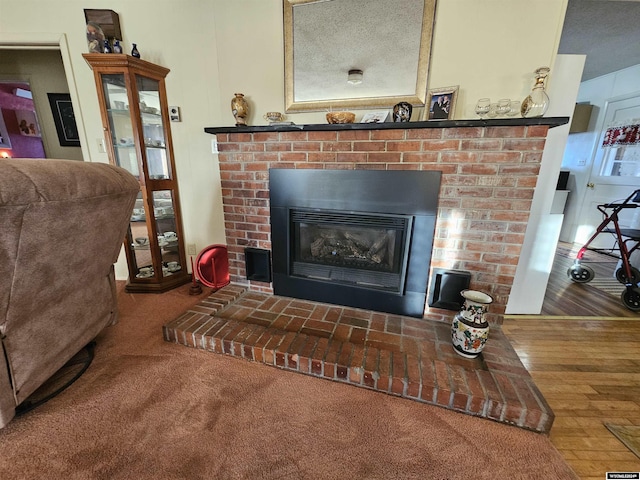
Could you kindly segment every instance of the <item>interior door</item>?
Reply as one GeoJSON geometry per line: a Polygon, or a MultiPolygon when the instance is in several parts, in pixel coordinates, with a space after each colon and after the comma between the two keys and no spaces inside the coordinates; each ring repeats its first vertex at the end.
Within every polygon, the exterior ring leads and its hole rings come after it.
{"type": "MultiPolygon", "coordinates": [[[[624,200],[635,190],[640,188],[640,145],[631,145],[603,147],[604,138],[609,127],[616,125],[636,124],[640,123],[640,92],[632,95],[610,99],[605,105],[605,116],[602,131],[595,149],[591,172],[581,210],[580,218],[582,222],[578,227],[576,235],[576,243],[585,244],[604,218],[598,209],[596,205],[624,200]]],[[[620,215],[620,226],[627,227],[640,228],[634,215],[640,213],[640,209],[624,209],[620,215]]],[[[599,234],[590,246],[598,248],[611,248],[616,244],[613,235],[599,234]]]]}

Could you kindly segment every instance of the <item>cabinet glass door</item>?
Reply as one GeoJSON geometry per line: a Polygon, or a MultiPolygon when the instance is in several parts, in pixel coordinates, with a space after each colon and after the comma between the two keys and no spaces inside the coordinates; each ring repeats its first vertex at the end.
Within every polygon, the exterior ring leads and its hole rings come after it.
{"type": "Polygon", "coordinates": [[[134,265],[134,271],[137,278],[152,278],[154,274],[151,245],[146,222],[147,214],[144,207],[142,192],[139,192],[137,199],[135,203],[131,218],[128,238],[130,243],[131,250],[133,254],[132,258],[134,265]]]}
{"type": "Polygon", "coordinates": [[[161,111],[162,106],[160,100],[159,81],[138,75],[136,75],[136,80],[138,93],[144,144],[149,178],[153,180],[165,180],[172,179],[172,174],[167,156],[165,132],[161,111]]]}
{"type": "Polygon", "coordinates": [[[123,74],[102,74],[102,82],[111,134],[111,139],[115,156],[115,160],[117,165],[124,168],[135,176],[140,178],[140,172],[138,160],[136,153],[133,128],[126,86],[125,79],[123,74]]]}
{"type": "Polygon", "coordinates": [[[183,267],[180,262],[179,241],[175,213],[175,208],[172,191],[170,190],[153,191],[153,203],[154,215],[156,223],[156,229],[158,236],[158,245],[161,250],[161,254],[163,269],[163,276],[167,276],[172,275],[180,271],[183,267]]]}

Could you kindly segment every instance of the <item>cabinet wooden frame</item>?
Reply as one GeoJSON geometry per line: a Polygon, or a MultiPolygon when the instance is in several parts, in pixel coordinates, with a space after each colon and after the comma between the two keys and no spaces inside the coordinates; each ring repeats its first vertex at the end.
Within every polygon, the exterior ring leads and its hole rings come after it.
{"type": "Polygon", "coordinates": [[[139,225],[144,221],[146,237],[139,237],[133,234],[134,214],[124,244],[130,276],[125,289],[129,292],[162,292],[191,281],[191,277],[188,273],[186,260],[179,194],[168,111],[165,78],[170,69],[124,54],[82,54],[93,71],[100,107],[105,143],[110,163],[121,166],[115,149],[126,148],[135,153],[135,161],[126,168],[139,178],[141,190],[141,197],[138,203],[142,205],[143,213],[135,220],[139,225]],[[126,93],[126,104],[114,106],[105,92],[108,75],[122,76],[123,88],[126,93]],[[148,108],[141,102],[137,79],[157,82],[158,108],[148,108]],[[162,150],[162,163],[168,172],[165,176],[151,175],[148,155],[152,149],[162,150]],[[143,120],[151,116],[162,122],[152,126],[161,127],[161,139],[153,140],[146,138],[144,127],[151,125],[143,120]],[[121,122],[131,121],[131,137],[117,139],[115,119],[116,114],[121,122]],[[171,211],[160,215],[154,200],[168,193],[169,192],[171,211]],[[139,265],[140,250],[149,248],[150,265],[143,266],[139,265]],[[161,236],[175,232],[176,241],[169,241],[171,249],[167,249],[161,236]],[[170,270],[164,257],[169,250],[172,261],[177,262],[178,270],[170,270]],[[159,228],[164,217],[169,223],[171,231],[159,228]],[[138,244],[135,238],[146,238],[148,243],[138,244]]]}

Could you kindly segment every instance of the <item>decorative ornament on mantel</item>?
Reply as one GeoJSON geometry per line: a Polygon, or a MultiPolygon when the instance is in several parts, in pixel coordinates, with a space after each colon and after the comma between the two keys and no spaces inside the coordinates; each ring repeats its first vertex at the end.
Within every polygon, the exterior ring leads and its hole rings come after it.
{"type": "Polygon", "coordinates": [[[545,81],[550,71],[549,67],[541,67],[535,70],[535,84],[530,94],[523,100],[520,111],[523,118],[529,118],[542,117],[547,111],[549,104],[549,98],[545,91],[545,81]]]}
{"type": "Polygon", "coordinates": [[[400,102],[393,107],[392,116],[394,122],[409,122],[411,118],[412,112],[412,108],[413,108],[411,104],[407,102],[400,102]]]}
{"type": "Polygon", "coordinates": [[[242,93],[235,93],[234,97],[231,101],[231,105],[232,113],[236,121],[236,126],[247,126],[246,119],[249,113],[249,107],[247,102],[242,93]]]}
{"type": "Polygon", "coordinates": [[[136,43],[133,43],[132,46],[131,56],[138,58],[141,58],[141,56],[137,48],[137,47],[136,43]]]}
{"type": "Polygon", "coordinates": [[[354,123],[355,119],[355,113],[343,111],[337,112],[328,112],[326,115],[327,122],[330,124],[341,124],[354,123]]]}
{"type": "Polygon", "coordinates": [[[489,335],[489,325],[485,318],[489,305],[493,302],[493,298],[489,295],[480,291],[470,290],[463,290],[460,294],[465,300],[460,312],[455,315],[452,324],[452,343],[456,353],[467,358],[474,358],[478,356],[484,348],[489,335]]]}

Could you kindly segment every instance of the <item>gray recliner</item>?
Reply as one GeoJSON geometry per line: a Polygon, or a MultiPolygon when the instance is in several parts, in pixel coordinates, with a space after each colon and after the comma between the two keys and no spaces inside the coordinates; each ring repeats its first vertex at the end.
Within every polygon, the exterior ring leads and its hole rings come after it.
{"type": "Polygon", "coordinates": [[[98,335],[100,331],[118,320],[113,265],[119,254],[139,187],[137,179],[123,169],[111,165],[67,160],[37,159],[0,159],[0,350],[0,428],[5,426],[15,415],[16,408],[71,358],[98,335]]]}

